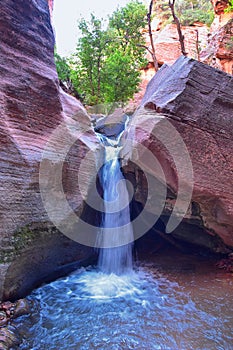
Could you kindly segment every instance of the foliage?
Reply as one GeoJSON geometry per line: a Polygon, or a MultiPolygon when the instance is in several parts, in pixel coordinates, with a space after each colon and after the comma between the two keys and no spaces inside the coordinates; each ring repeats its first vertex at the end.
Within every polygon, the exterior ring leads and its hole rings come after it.
{"type": "Polygon", "coordinates": [[[70,66],[70,61],[67,59],[60,56],[55,50],[54,56],[55,60],[56,67],[60,85],[64,91],[74,96],[82,101],[83,101],[82,95],[78,93],[78,91],[74,86],[71,79],[72,75],[72,70],[70,66]]]}
{"type": "Polygon", "coordinates": [[[103,21],[91,14],[91,20],[87,21],[83,19],[79,22],[79,28],[81,32],[81,38],[79,39],[76,51],[72,58],[71,65],[71,79],[74,85],[79,92],[84,94],[85,103],[92,105],[107,102],[113,102],[117,101],[126,102],[137,91],[137,87],[139,83],[139,70],[145,63],[144,55],[145,49],[145,43],[141,32],[146,26],[146,16],[147,10],[145,6],[138,1],[132,1],[124,7],[117,9],[109,19],[108,24],[106,29],[103,28],[103,21]]]}
{"type": "Polygon", "coordinates": [[[169,6],[169,2],[166,0],[156,0],[154,3],[154,10],[155,16],[159,18],[160,19],[162,23],[167,24],[171,22],[172,22],[172,18],[171,11],[169,6]]]}
{"type": "Polygon", "coordinates": [[[93,15],[91,15],[91,19],[89,23],[83,19],[79,22],[79,28],[81,32],[81,37],[78,42],[76,52],[73,56],[71,62],[71,79],[76,89],[80,92],[84,94],[84,98],[88,104],[94,104],[102,102],[101,90],[102,72],[104,62],[107,40],[106,31],[102,29],[102,22],[93,15]]]}
{"type": "Polygon", "coordinates": [[[177,12],[181,22],[181,24],[186,25],[191,25],[196,22],[200,22],[209,25],[211,24],[214,18],[214,14],[212,5],[210,1],[202,0],[177,0],[176,4],[177,8],[177,12]]]}
{"type": "Polygon", "coordinates": [[[136,60],[139,65],[141,65],[144,63],[143,56],[145,49],[139,45],[145,45],[141,30],[147,26],[147,21],[146,17],[147,11],[146,7],[138,1],[132,1],[124,7],[115,11],[109,20],[109,29],[112,33],[115,38],[112,42],[112,49],[122,49],[125,54],[130,55],[136,60]]]}
{"type": "Polygon", "coordinates": [[[233,10],[233,0],[229,0],[229,5],[225,10],[226,13],[232,12],[233,10]]]}
{"type": "Polygon", "coordinates": [[[103,89],[104,97],[104,101],[113,103],[117,101],[126,102],[129,98],[133,96],[140,81],[138,68],[136,63],[132,61],[132,57],[126,54],[122,51],[115,51],[107,58],[105,63],[103,76],[104,80],[104,85],[103,89]]]}
{"type": "MultiPolygon", "coordinates": [[[[214,18],[214,12],[210,1],[204,0],[176,0],[175,7],[175,11],[182,25],[192,25],[196,22],[200,22],[209,25],[211,24],[214,18]]],[[[156,0],[155,3],[154,8],[156,16],[159,16],[164,24],[172,23],[172,17],[171,12],[169,8],[168,1],[164,0],[156,0]]]]}
{"type": "Polygon", "coordinates": [[[59,80],[65,83],[70,80],[70,69],[69,65],[66,60],[66,59],[61,57],[55,50],[54,57],[59,80]]]}
{"type": "Polygon", "coordinates": [[[187,25],[192,25],[196,22],[204,23],[209,26],[210,26],[213,21],[214,17],[214,12],[208,11],[206,12],[201,9],[195,8],[197,9],[187,9],[183,11],[180,17],[180,21],[182,25],[189,26],[187,25]]]}

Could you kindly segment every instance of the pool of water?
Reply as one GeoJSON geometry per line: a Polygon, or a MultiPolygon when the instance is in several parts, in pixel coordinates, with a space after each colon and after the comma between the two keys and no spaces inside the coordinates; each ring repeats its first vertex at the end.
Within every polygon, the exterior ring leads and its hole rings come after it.
{"type": "Polygon", "coordinates": [[[120,276],[104,274],[93,267],[79,269],[69,276],[43,286],[34,291],[28,298],[34,302],[33,314],[18,321],[17,327],[22,337],[22,342],[20,349],[46,350],[59,349],[83,350],[96,349],[116,350],[129,349],[147,350],[156,349],[172,350],[217,349],[227,350],[233,349],[233,276],[214,269],[213,264],[193,258],[178,257],[171,255],[164,258],[154,256],[150,261],[138,263],[132,273],[120,276]]]}

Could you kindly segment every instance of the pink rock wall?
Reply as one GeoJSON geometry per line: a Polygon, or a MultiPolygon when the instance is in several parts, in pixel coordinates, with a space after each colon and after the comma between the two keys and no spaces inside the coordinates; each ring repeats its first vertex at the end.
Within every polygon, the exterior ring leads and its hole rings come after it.
{"type": "MultiPolygon", "coordinates": [[[[53,55],[54,49],[54,37],[50,21],[50,14],[47,0],[26,1],[2,0],[1,5],[0,27],[1,37],[0,73],[1,71],[0,88],[0,177],[1,181],[0,192],[0,245],[1,249],[0,266],[0,298],[15,298],[24,294],[36,283],[66,264],[87,257],[91,249],[81,247],[58,232],[50,221],[42,203],[39,186],[39,170],[43,149],[51,134],[61,122],[68,123],[79,114],[79,125],[90,131],[90,136],[95,140],[90,128],[90,120],[80,103],[76,100],[60,91],[53,55]]],[[[70,197],[77,196],[77,210],[82,210],[83,202],[78,193],[77,184],[77,170],[82,158],[89,149],[84,140],[77,140],[68,168],[69,178],[64,179],[64,187],[68,180],[73,185],[70,197]]],[[[53,1],[48,1],[51,9],[53,1]]],[[[90,177],[88,173],[87,182],[90,177]]]]}
{"type": "MultiPolygon", "coordinates": [[[[156,158],[161,165],[165,175],[168,189],[174,194],[170,198],[168,193],[162,216],[165,222],[170,215],[174,207],[179,189],[179,176],[182,175],[186,188],[185,193],[192,192],[192,202],[182,223],[172,234],[180,239],[199,245],[204,245],[217,252],[227,252],[227,247],[233,248],[233,193],[232,178],[233,160],[232,156],[233,142],[232,132],[233,128],[233,80],[232,76],[196,61],[182,56],[171,66],[161,68],[148,85],[142,104],[142,108],[137,110],[132,122],[132,129],[128,132],[129,140],[134,139],[136,150],[127,153],[132,155],[130,159],[137,164],[142,164],[150,176],[160,179],[159,169],[154,162],[156,158]],[[183,162],[185,154],[177,142],[180,137],[185,142],[192,165],[183,162]],[[148,162],[143,156],[148,148],[155,159],[148,162]],[[164,128],[164,121],[168,121],[165,125],[171,125],[177,130],[174,137],[169,128],[164,128]],[[174,154],[179,157],[181,166],[177,168],[173,158],[174,154]],[[193,169],[193,179],[190,174],[189,169],[193,169]],[[199,227],[204,231],[198,236],[199,227]],[[161,142],[161,134],[165,142],[161,142]],[[165,147],[167,142],[169,148],[165,147]]],[[[144,205],[147,200],[146,196],[147,190],[144,178],[136,171],[135,176],[137,180],[136,189],[136,200],[144,205]]],[[[148,209],[155,214],[159,194],[158,192],[148,209]]],[[[134,171],[132,164],[126,171],[126,175],[134,171]]],[[[153,198],[153,190],[149,194],[149,199],[153,198]]]]}

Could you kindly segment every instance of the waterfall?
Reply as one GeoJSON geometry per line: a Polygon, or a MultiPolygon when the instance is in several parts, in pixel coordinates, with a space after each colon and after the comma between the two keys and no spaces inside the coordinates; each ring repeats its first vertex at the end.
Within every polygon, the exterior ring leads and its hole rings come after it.
{"type": "Polygon", "coordinates": [[[102,228],[99,235],[99,240],[101,243],[101,247],[99,255],[98,266],[101,271],[108,274],[113,273],[119,275],[126,273],[132,270],[132,253],[133,231],[130,220],[129,201],[129,196],[125,180],[120,168],[119,155],[121,147],[118,146],[118,142],[110,140],[102,136],[102,141],[105,145],[105,163],[102,170],[102,185],[104,193],[103,197],[104,201],[104,211],[102,219],[102,228]]]}

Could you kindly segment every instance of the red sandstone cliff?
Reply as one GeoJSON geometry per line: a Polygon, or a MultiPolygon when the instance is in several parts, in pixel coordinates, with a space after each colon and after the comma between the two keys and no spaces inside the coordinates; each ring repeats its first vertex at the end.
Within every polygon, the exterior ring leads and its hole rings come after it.
{"type": "MultiPolygon", "coordinates": [[[[233,18],[229,19],[225,25],[215,30],[209,38],[208,44],[205,49],[201,52],[200,57],[201,61],[207,64],[216,68],[224,71],[229,74],[233,74],[233,18]]],[[[231,16],[232,18],[232,13],[231,16]]]]}
{"type": "MultiPolygon", "coordinates": [[[[74,261],[79,261],[92,255],[92,250],[69,239],[58,231],[46,213],[39,188],[39,172],[43,155],[46,164],[44,182],[48,178],[48,191],[57,184],[56,169],[62,166],[63,176],[63,186],[67,200],[75,212],[84,215],[84,201],[95,178],[96,169],[95,159],[87,158],[86,162],[81,163],[92,147],[96,147],[96,139],[91,129],[89,117],[78,101],[60,91],[53,58],[54,42],[47,0],[40,0],[28,3],[22,0],[2,0],[0,23],[1,35],[0,70],[1,74],[0,87],[0,136],[1,149],[0,154],[0,176],[1,180],[0,195],[0,245],[1,249],[0,266],[0,298],[13,298],[21,296],[38,283],[61,273],[65,268],[68,273],[74,261]],[[77,185],[77,174],[81,171],[82,180],[85,184],[84,200],[77,185]],[[52,141],[56,143],[55,153],[52,147],[44,156],[43,151],[52,134],[56,136],[52,141]],[[72,145],[64,161],[59,156],[66,146],[65,140],[72,141],[72,145]],[[62,133],[53,133],[62,124],[64,128],[62,133]],[[80,137],[75,139],[76,132],[80,137]]],[[[232,232],[232,189],[229,175],[232,168],[232,124],[232,78],[228,75],[193,61],[188,61],[187,66],[178,64],[166,73],[161,70],[164,85],[157,91],[153,82],[149,85],[152,89],[146,99],[155,114],[149,117],[138,116],[140,123],[149,125],[152,131],[157,121],[156,115],[160,113],[160,119],[164,118],[166,113],[185,141],[192,157],[195,179],[192,205],[185,222],[195,228],[190,230],[192,238],[216,237],[210,241],[213,245],[212,249],[225,251],[227,245],[233,245],[232,232]],[[195,236],[195,232],[201,227],[205,231],[195,236]]],[[[177,174],[167,153],[161,152],[159,156],[165,164],[171,196],[167,201],[164,216],[168,215],[172,208],[177,189],[177,174]]],[[[136,139],[141,143],[149,146],[155,154],[161,151],[151,134],[137,132],[136,139]]],[[[142,183],[140,175],[136,176],[137,201],[143,202],[145,193],[139,190],[142,183]]],[[[52,203],[54,213],[60,215],[58,205],[60,192],[52,203]]],[[[188,231],[184,228],[178,232],[184,240],[188,231]]]]}
{"type": "MultiPolygon", "coordinates": [[[[68,155],[69,161],[66,165],[63,181],[67,197],[75,210],[82,211],[84,202],[78,190],[77,177],[81,160],[88,151],[91,140],[95,143],[95,139],[90,126],[90,120],[81,104],[73,98],[60,91],[53,55],[54,49],[54,37],[50,21],[49,9],[47,0],[29,1],[2,0],[0,23],[1,36],[0,69],[1,74],[0,85],[0,136],[0,177],[1,181],[0,192],[0,245],[1,249],[0,266],[0,298],[12,298],[22,296],[34,285],[57,271],[57,274],[67,264],[87,257],[90,253],[90,249],[72,241],[60,234],[50,221],[42,203],[39,185],[39,171],[43,149],[54,130],[63,123],[64,133],[70,140],[74,136],[70,127],[82,129],[90,135],[86,137],[81,137],[75,141],[68,155]]],[[[92,174],[85,175],[87,184],[92,181],[92,174]]],[[[51,161],[48,158],[48,164],[53,161],[59,165],[59,159],[51,161]]],[[[62,148],[63,143],[62,136],[59,142],[62,148]]],[[[49,1],[50,9],[53,1],[49,1]]]]}
{"type": "MultiPolygon", "coordinates": [[[[233,61],[232,57],[233,53],[232,42],[232,32],[233,34],[232,24],[233,12],[225,12],[225,11],[229,4],[228,0],[223,0],[219,1],[213,0],[212,2],[215,14],[215,18],[213,23],[209,29],[205,24],[197,23],[192,26],[182,26],[182,32],[184,36],[184,39],[187,56],[199,60],[199,52],[201,52],[200,56],[200,60],[206,63],[222,70],[232,75],[232,69],[233,61]]],[[[176,26],[175,24],[170,24],[161,29],[161,23],[155,18],[152,23],[153,37],[155,48],[156,56],[160,65],[164,63],[170,64],[174,63],[181,54],[179,39],[176,26]]],[[[143,76],[143,80],[148,75],[153,76],[153,63],[150,55],[148,53],[147,58],[150,62],[143,76]]],[[[150,46],[149,38],[147,38],[147,46],[150,46]]]]}
{"type": "MultiPolygon", "coordinates": [[[[183,183],[185,190],[177,208],[177,217],[179,217],[186,194],[190,192],[191,202],[184,219],[177,229],[170,233],[172,236],[200,246],[203,245],[217,252],[227,252],[227,246],[233,248],[233,186],[232,179],[233,159],[232,155],[233,145],[233,80],[232,76],[196,61],[182,56],[171,66],[163,66],[149,83],[140,108],[135,112],[128,135],[128,145],[125,149],[125,156],[129,158],[129,163],[125,170],[126,176],[136,179],[134,185],[136,193],[135,200],[145,206],[156,217],[160,199],[164,189],[164,180],[166,188],[166,200],[161,202],[162,214],[161,219],[166,224],[176,203],[177,197],[183,183]],[[150,182],[155,181],[156,185],[150,187],[145,175],[150,182]],[[134,149],[130,148],[133,143],[134,149]]],[[[137,231],[138,223],[135,228],[137,231]]]]}

